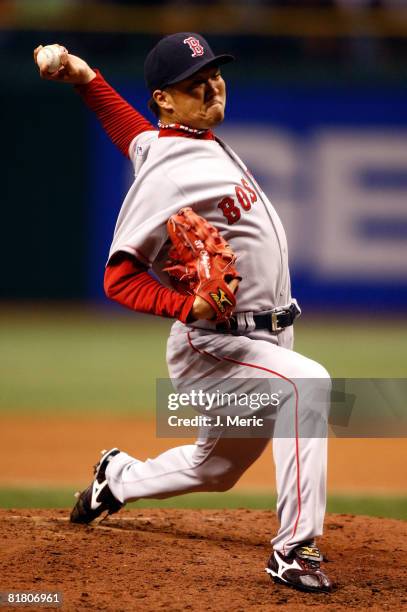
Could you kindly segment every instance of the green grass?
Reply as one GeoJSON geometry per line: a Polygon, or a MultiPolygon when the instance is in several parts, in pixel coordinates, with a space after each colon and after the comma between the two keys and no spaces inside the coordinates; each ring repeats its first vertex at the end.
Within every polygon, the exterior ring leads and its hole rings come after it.
{"type": "Polygon", "coordinates": [[[333,316],[328,320],[321,319],[299,320],[296,326],[295,345],[295,350],[323,364],[334,378],[407,378],[407,322],[402,320],[383,326],[380,319],[375,320],[355,321],[350,320],[340,323],[333,316]]]}
{"type": "MultiPolygon", "coordinates": [[[[93,411],[102,412],[154,414],[156,378],[167,378],[165,358],[166,341],[170,325],[169,321],[114,310],[110,312],[80,308],[55,308],[47,310],[26,306],[25,309],[0,309],[0,411],[25,412],[74,412],[93,411]]],[[[378,333],[378,321],[339,322],[339,317],[330,320],[300,319],[296,327],[296,350],[323,363],[333,377],[407,377],[407,327],[403,321],[388,324],[378,333]]]]}
{"type": "Polygon", "coordinates": [[[50,411],[79,412],[96,410],[100,413],[106,411],[122,413],[151,412],[155,404],[155,379],[167,377],[165,353],[169,322],[160,320],[151,323],[151,318],[115,314],[110,316],[102,312],[58,310],[52,311],[39,311],[30,316],[0,312],[1,345],[0,368],[0,411],[50,411]]]}
{"type": "MultiPolygon", "coordinates": [[[[168,377],[165,357],[166,341],[171,322],[117,310],[108,311],[56,306],[47,310],[36,306],[0,309],[0,413],[20,415],[28,414],[77,414],[91,412],[99,414],[137,414],[154,416],[156,378],[168,377]]],[[[379,321],[340,322],[338,318],[327,319],[301,318],[296,325],[296,350],[324,364],[333,377],[356,377],[407,378],[407,326],[404,321],[389,323],[378,332],[379,321]]],[[[238,507],[274,509],[275,497],[262,493],[232,493],[194,494],[159,501],[144,500],[132,507],[234,508],[238,507]]],[[[328,511],[407,519],[407,497],[331,496],[328,503],[328,511]]],[[[73,501],[72,489],[0,488],[0,507],[70,507],[73,501]]]]}
{"type": "MultiPolygon", "coordinates": [[[[275,510],[275,495],[262,492],[230,492],[225,493],[197,493],[174,497],[164,500],[142,500],[128,506],[131,508],[188,508],[197,509],[242,508],[275,510]]],[[[327,511],[333,513],[359,514],[407,520],[407,497],[386,496],[373,496],[335,495],[329,497],[327,511]]],[[[74,504],[73,489],[15,488],[0,488],[0,508],[68,508],[74,504]]]]}

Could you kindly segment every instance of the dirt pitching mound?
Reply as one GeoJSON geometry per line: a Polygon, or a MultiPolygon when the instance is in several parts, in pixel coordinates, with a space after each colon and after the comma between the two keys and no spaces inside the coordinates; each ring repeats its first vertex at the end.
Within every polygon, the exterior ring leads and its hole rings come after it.
{"type": "Polygon", "coordinates": [[[264,569],[270,550],[269,539],[277,527],[275,513],[247,510],[142,510],[124,511],[95,527],[69,524],[65,510],[0,510],[1,558],[0,562],[1,590],[61,591],[63,595],[63,610],[152,611],[175,610],[246,612],[252,610],[301,610],[320,608],[327,610],[399,610],[407,608],[405,569],[407,565],[407,522],[348,515],[331,515],[327,517],[324,537],[318,541],[327,559],[326,569],[336,584],[335,592],[330,595],[301,593],[271,582],[264,569]]]}

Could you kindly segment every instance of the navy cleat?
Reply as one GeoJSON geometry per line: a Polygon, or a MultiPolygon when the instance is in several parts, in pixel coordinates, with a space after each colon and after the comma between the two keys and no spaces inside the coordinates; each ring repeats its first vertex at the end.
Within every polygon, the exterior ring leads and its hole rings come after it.
{"type": "Polygon", "coordinates": [[[320,569],[320,564],[323,560],[323,556],[314,543],[308,544],[305,543],[295,548],[289,555],[285,556],[280,551],[274,551],[270,557],[266,571],[275,582],[287,585],[302,591],[315,592],[330,593],[333,588],[332,582],[324,572],[320,569]]]}
{"type": "Polygon", "coordinates": [[[75,523],[88,524],[105,513],[106,516],[117,512],[125,505],[114,497],[108,485],[106,478],[106,469],[111,459],[121,451],[116,448],[107,451],[102,451],[102,456],[100,460],[94,467],[94,480],[84,491],[76,493],[77,501],[70,515],[70,522],[75,523]]]}

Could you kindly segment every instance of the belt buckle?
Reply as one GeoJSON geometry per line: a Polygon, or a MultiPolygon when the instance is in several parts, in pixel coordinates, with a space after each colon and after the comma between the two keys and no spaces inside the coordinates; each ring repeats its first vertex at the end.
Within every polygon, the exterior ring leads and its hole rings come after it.
{"type": "Polygon", "coordinates": [[[280,312],[283,312],[283,309],[281,309],[277,311],[271,313],[271,328],[273,332],[277,332],[282,331],[283,328],[278,326],[278,315],[282,313],[280,312]]]}

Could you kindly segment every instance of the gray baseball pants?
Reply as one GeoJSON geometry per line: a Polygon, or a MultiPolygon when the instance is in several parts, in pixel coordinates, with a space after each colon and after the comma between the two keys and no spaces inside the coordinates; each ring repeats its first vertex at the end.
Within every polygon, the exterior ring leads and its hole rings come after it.
{"type": "Polygon", "coordinates": [[[122,452],[113,458],[106,471],[106,478],[114,496],[123,502],[147,498],[160,499],[192,492],[225,491],[233,487],[240,477],[261,454],[272,437],[277,489],[277,511],[280,527],[272,542],[273,548],[286,554],[299,544],[322,534],[326,501],[327,440],[327,421],[329,408],[330,378],[324,367],[292,350],[292,327],[276,335],[264,330],[241,336],[219,334],[209,330],[195,328],[176,322],[172,328],[167,347],[167,358],[170,376],[176,386],[182,390],[182,381],[193,380],[205,390],[205,380],[250,379],[253,387],[253,379],[284,383],[285,398],[275,417],[272,436],[236,438],[225,437],[222,429],[201,432],[196,443],[177,446],[152,459],[141,461],[122,452]]]}

